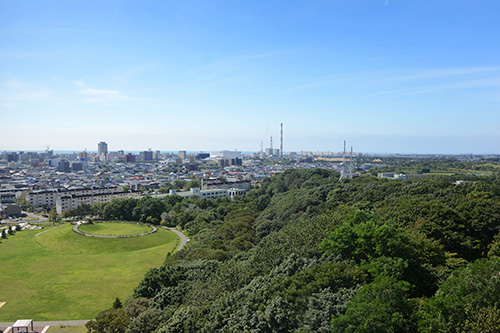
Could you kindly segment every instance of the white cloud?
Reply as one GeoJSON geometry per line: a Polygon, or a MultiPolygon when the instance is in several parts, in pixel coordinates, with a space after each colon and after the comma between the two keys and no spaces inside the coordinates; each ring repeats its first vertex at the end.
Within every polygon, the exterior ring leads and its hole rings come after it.
{"type": "Polygon", "coordinates": [[[500,67],[496,66],[491,67],[475,67],[453,68],[445,68],[429,70],[411,74],[398,77],[390,78],[389,81],[401,81],[420,80],[433,79],[446,78],[456,76],[472,75],[489,74],[500,74],[500,67]]]}
{"type": "Polygon", "coordinates": [[[385,85],[386,90],[375,92],[367,96],[404,96],[424,94],[437,92],[478,88],[485,88],[500,89],[500,67],[471,67],[469,68],[448,68],[425,71],[397,77],[390,78],[379,82],[380,87],[385,85]]]}
{"type": "Polygon", "coordinates": [[[51,91],[42,86],[31,83],[25,82],[16,79],[12,79],[3,83],[2,86],[6,88],[0,95],[0,100],[3,106],[10,108],[14,108],[20,104],[18,103],[31,102],[38,102],[42,101],[45,102],[49,101],[54,100],[54,96],[51,91]]]}
{"type": "Polygon", "coordinates": [[[7,81],[5,85],[10,88],[18,88],[26,86],[26,84],[18,80],[14,79],[7,81]]]}
{"type": "Polygon", "coordinates": [[[87,86],[84,82],[80,80],[73,83],[79,87],[78,93],[85,96],[89,96],[84,100],[89,103],[106,104],[115,102],[123,100],[128,100],[132,99],[132,98],[117,90],[101,89],[92,88],[87,86]]]}

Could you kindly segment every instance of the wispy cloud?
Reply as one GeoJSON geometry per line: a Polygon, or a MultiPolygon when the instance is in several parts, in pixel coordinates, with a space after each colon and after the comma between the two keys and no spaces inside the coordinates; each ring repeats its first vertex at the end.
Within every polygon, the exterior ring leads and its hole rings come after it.
{"type": "Polygon", "coordinates": [[[370,96],[391,96],[395,97],[426,94],[447,91],[468,89],[481,88],[487,88],[500,89],[500,67],[496,66],[490,67],[443,68],[411,73],[404,75],[387,78],[379,81],[379,86],[386,89],[367,95],[370,96]]]}
{"type": "Polygon", "coordinates": [[[132,98],[117,90],[101,89],[92,88],[88,86],[80,80],[81,81],[75,81],[74,84],[79,87],[78,93],[88,97],[84,100],[89,103],[106,104],[113,103],[125,100],[131,100],[132,98]]]}
{"type": "Polygon", "coordinates": [[[288,88],[277,91],[281,93],[289,93],[303,90],[328,89],[333,92],[352,93],[359,96],[372,97],[400,97],[404,96],[428,94],[447,91],[470,90],[479,89],[484,92],[495,91],[500,91],[500,66],[486,66],[484,67],[442,68],[425,70],[400,72],[399,74],[391,73],[385,71],[340,73],[318,77],[313,77],[296,82],[288,88]]]}
{"type": "Polygon", "coordinates": [[[339,74],[335,75],[313,78],[306,80],[306,81],[282,90],[279,92],[291,92],[295,91],[313,89],[332,86],[347,86],[356,85],[360,82],[367,82],[373,78],[365,74],[360,75],[346,74],[339,74]]]}
{"type": "Polygon", "coordinates": [[[479,88],[491,87],[495,87],[500,88],[500,79],[496,80],[488,80],[490,79],[482,80],[471,80],[445,84],[439,84],[424,86],[417,86],[412,88],[404,89],[399,89],[377,92],[368,96],[392,96],[396,97],[405,96],[426,94],[438,92],[457,90],[479,88]]]}
{"type": "Polygon", "coordinates": [[[488,67],[475,67],[453,68],[444,68],[428,70],[423,71],[394,77],[387,79],[390,81],[399,81],[418,80],[433,79],[446,78],[466,75],[485,74],[500,74],[500,66],[490,66],[488,67]]]}
{"type": "Polygon", "coordinates": [[[19,103],[30,102],[48,101],[54,99],[54,96],[49,89],[41,86],[15,79],[11,79],[0,85],[5,88],[2,94],[0,94],[0,100],[3,106],[9,108],[15,108],[19,103]]]}
{"type": "Polygon", "coordinates": [[[5,83],[5,86],[9,88],[18,88],[26,86],[26,84],[21,81],[15,79],[11,79],[5,83]]]}
{"type": "Polygon", "coordinates": [[[184,87],[189,87],[193,89],[206,89],[204,88],[223,85],[240,84],[249,80],[252,80],[259,75],[257,72],[253,74],[247,69],[269,58],[273,60],[279,59],[281,55],[292,53],[292,51],[282,50],[264,52],[233,55],[221,58],[200,66],[187,70],[182,77],[186,79],[182,85],[184,87]]]}

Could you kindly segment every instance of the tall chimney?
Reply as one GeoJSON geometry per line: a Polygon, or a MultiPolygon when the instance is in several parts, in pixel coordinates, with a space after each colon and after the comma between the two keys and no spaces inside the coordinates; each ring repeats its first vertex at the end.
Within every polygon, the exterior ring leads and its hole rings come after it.
{"type": "Polygon", "coordinates": [[[281,123],[281,133],[280,148],[280,157],[283,158],[283,123],[281,123]]]}

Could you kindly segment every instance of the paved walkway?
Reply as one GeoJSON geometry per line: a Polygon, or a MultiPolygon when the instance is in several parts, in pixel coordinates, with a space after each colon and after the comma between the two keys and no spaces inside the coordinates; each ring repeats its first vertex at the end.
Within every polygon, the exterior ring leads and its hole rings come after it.
{"type": "MultiPolygon", "coordinates": [[[[46,326],[48,325],[52,326],[57,325],[68,325],[72,326],[85,325],[89,320],[68,320],[66,321],[34,321],[34,326],[46,326]]],[[[0,322],[0,327],[4,327],[11,326],[13,325],[15,321],[11,322],[0,322]]]]}
{"type": "Polygon", "coordinates": [[[171,231],[175,233],[180,237],[181,241],[179,246],[176,251],[180,251],[187,243],[187,242],[191,240],[189,239],[181,232],[173,228],[167,227],[161,227],[163,228],[171,231]]]}
{"type": "Polygon", "coordinates": [[[44,222],[48,220],[49,219],[40,215],[37,215],[33,213],[25,211],[23,211],[21,212],[26,214],[31,218],[36,220],[34,221],[26,221],[29,222],[35,222],[33,223],[40,222],[44,222]]]}

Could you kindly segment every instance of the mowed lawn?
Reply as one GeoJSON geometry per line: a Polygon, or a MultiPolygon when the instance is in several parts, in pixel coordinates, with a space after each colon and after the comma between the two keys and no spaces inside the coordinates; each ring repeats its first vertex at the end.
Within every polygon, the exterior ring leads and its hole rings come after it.
{"type": "Polygon", "coordinates": [[[152,230],[151,228],[145,225],[126,223],[97,223],[93,224],[85,224],[79,226],[79,230],[85,233],[96,235],[113,236],[128,235],[141,234],[146,233],[152,230]]]}
{"type": "MultiPolygon", "coordinates": [[[[36,320],[58,320],[91,319],[99,312],[110,307],[117,296],[124,301],[130,296],[149,268],[161,266],[168,252],[174,251],[179,241],[178,236],[172,232],[162,229],[150,235],[138,237],[112,239],[80,236],[72,231],[73,226],[68,224],[51,229],[35,236],[41,230],[23,230],[0,242],[0,302],[7,302],[0,310],[0,321],[13,321],[17,319],[28,318],[36,320]]],[[[129,224],[119,224],[124,227],[129,224]]]]}

